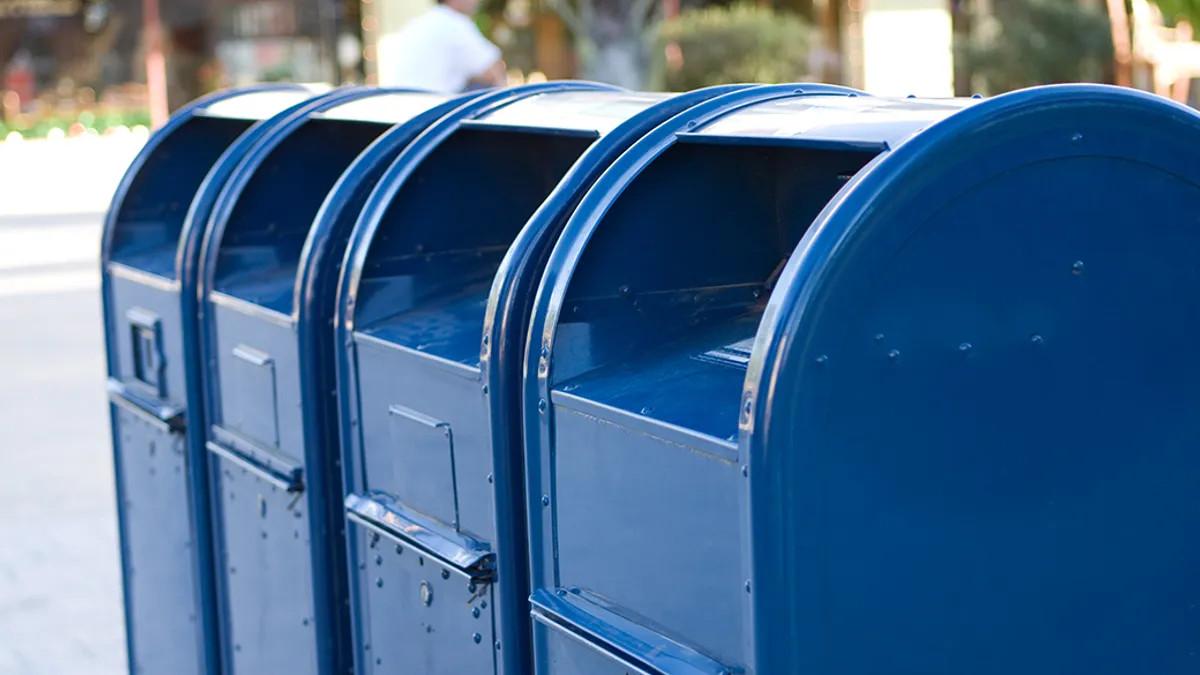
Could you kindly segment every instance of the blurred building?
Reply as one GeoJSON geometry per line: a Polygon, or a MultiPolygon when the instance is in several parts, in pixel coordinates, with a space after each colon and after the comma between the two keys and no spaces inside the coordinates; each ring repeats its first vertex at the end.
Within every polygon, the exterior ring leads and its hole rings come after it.
{"type": "MultiPolygon", "coordinates": [[[[0,91],[5,91],[2,121],[17,113],[36,116],[54,108],[127,108],[151,111],[156,120],[196,97],[227,86],[274,81],[342,83],[372,81],[387,70],[394,37],[405,22],[428,8],[435,0],[0,0],[0,91]]],[[[813,73],[824,79],[883,93],[950,95],[953,90],[952,28],[957,0],[758,0],[805,16],[823,36],[813,56],[813,73]]],[[[483,0],[479,27],[503,48],[509,67],[523,76],[534,72],[551,79],[579,77],[571,32],[553,8],[555,3],[612,3],[617,0],[483,0]]],[[[710,4],[728,4],[735,0],[659,0],[666,16],[710,4]]]]}
{"type": "MultiPolygon", "coordinates": [[[[560,17],[543,2],[536,0],[483,0],[478,21],[482,30],[503,49],[505,59],[511,69],[525,73],[538,72],[550,79],[563,79],[577,76],[574,49],[568,29],[560,17]]],[[[390,63],[389,55],[401,25],[433,6],[435,0],[361,0],[364,73],[368,81],[375,82],[383,75],[385,80],[390,63]]]]}
{"type": "Polygon", "coordinates": [[[226,86],[269,81],[323,82],[335,83],[361,78],[361,52],[358,46],[360,0],[0,0],[0,89],[11,92],[8,103],[19,98],[23,111],[76,99],[84,106],[90,100],[153,108],[158,97],[172,110],[203,94],[226,86]],[[353,48],[347,53],[347,38],[353,48]]]}
{"type": "MultiPolygon", "coordinates": [[[[780,10],[802,14],[820,33],[820,44],[813,56],[814,70],[824,80],[862,88],[883,94],[949,96],[954,94],[953,40],[955,24],[963,0],[756,0],[780,10]]],[[[607,0],[484,0],[481,6],[480,26],[502,47],[510,67],[523,73],[540,72],[551,78],[577,77],[571,34],[554,9],[560,3],[575,9],[585,3],[596,9],[607,0]]],[[[367,78],[386,72],[391,41],[404,22],[428,8],[435,0],[362,0],[367,78]]],[[[680,11],[712,5],[727,5],[738,0],[660,0],[663,15],[669,18],[680,11]]]]}
{"type": "Polygon", "coordinates": [[[953,39],[953,0],[849,0],[845,11],[850,83],[877,95],[937,97],[954,96],[953,39]]]}

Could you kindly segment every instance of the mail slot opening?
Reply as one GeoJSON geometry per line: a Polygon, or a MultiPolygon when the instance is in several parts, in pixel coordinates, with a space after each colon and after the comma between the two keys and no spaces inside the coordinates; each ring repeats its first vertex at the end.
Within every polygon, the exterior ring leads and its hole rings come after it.
{"type": "Polygon", "coordinates": [[[340,120],[312,119],[276,147],[245,186],[227,222],[216,264],[214,287],[217,292],[285,314],[292,314],[297,270],[312,223],[328,192],[358,154],[388,128],[387,124],[340,120]]]}
{"type": "Polygon", "coordinates": [[[596,133],[558,134],[466,127],[455,132],[425,159],[399,190],[386,211],[366,259],[356,313],[357,329],[387,342],[462,364],[477,366],[485,305],[491,282],[512,240],[571,166],[594,141],[596,133]]]}
{"type": "Polygon", "coordinates": [[[112,236],[111,261],[168,279],[176,279],[176,254],[180,236],[190,204],[209,171],[224,151],[253,124],[253,120],[196,116],[189,118],[179,129],[165,137],[162,142],[151,154],[132,182],[118,212],[112,236]]]}
{"type": "Polygon", "coordinates": [[[725,442],[736,440],[740,394],[757,327],[776,279],[794,248],[823,207],[846,182],[876,155],[876,151],[682,142],[668,149],[634,180],[609,210],[583,253],[568,290],[555,342],[555,367],[552,372],[555,403],[572,407],[585,401],[680,427],[725,442]],[[687,396],[663,394],[687,390],[687,396]]]}

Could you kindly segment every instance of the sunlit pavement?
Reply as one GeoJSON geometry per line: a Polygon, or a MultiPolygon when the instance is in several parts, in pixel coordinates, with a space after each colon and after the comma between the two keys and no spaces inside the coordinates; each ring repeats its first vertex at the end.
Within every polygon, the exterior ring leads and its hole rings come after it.
{"type": "Polygon", "coordinates": [[[34,216],[39,217],[87,214],[103,211],[122,176],[124,167],[128,165],[143,144],[143,140],[132,135],[118,137],[83,138],[54,141],[35,140],[5,143],[0,137],[0,223],[15,216],[34,216]]]}
{"type": "Polygon", "coordinates": [[[0,675],[115,675],[126,672],[114,490],[105,395],[98,259],[102,211],[137,145],[99,145],[107,139],[45,143],[0,144],[0,675]],[[89,184],[72,192],[71,180],[86,180],[89,184]]]}

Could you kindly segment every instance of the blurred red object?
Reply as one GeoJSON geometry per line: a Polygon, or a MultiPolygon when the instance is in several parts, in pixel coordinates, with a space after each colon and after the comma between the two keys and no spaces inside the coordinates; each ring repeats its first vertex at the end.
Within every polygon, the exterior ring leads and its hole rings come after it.
{"type": "Polygon", "coordinates": [[[3,88],[15,94],[21,102],[28,102],[35,98],[34,80],[31,61],[26,53],[19,52],[11,61],[5,75],[3,88]]]}

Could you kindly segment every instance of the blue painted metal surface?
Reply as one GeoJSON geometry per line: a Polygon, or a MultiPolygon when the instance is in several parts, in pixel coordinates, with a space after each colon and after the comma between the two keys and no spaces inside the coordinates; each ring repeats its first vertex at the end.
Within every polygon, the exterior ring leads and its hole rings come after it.
{"type": "Polygon", "coordinates": [[[1193,605],[1200,550],[1189,535],[1200,521],[1192,487],[1199,475],[1191,401],[1200,363],[1189,356],[1200,315],[1173,290],[1191,287],[1200,254],[1193,226],[1200,197],[1200,115],[1140,93],[1092,85],[1031,90],[980,102],[797,96],[755,89],[713,100],[648,134],[603,175],[581,202],[553,252],[535,305],[526,364],[525,413],[530,509],[543,505],[541,519],[531,517],[537,673],[811,673],[818,675],[897,673],[1194,673],[1200,622],[1193,605]]]}
{"type": "Polygon", "coordinates": [[[246,154],[221,193],[203,244],[201,282],[202,335],[210,427],[206,445],[212,456],[212,495],[225,672],[343,673],[351,670],[337,424],[331,324],[342,255],[357,215],[376,180],[397,154],[431,123],[471,99],[400,90],[347,89],[330,94],[273,129],[246,154]]]}
{"type": "Polygon", "coordinates": [[[750,345],[774,279],[808,225],[851,176],[887,146],[965,105],[960,102],[888,101],[822,85],[766,86],[730,93],[686,111],[647,134],[606,171],[579,204],[552,253],[534,305],[525,362],[525,429],[536,667],[537,673],[740,673],[754,665],[754,640],[749,603],[747,496],[737,433],[739,399],[750,345]]]}
{"type": "Polygon", "coordinates": [[[202,447],[203,419],[195,341],[195,261],[207,211],[232,166],[254,139],[316,92],[301,87],[280,85],[234,90],[201,99],[184,108],[152,136],[121,180],[106,219],[102,245],[102,296],[106,333],[106,355],[122,561],[128,658],[131,673],[218,673],[216,621],[208,531],[209,526],[202,447]]]}
{"type": "MultiPolygon", "coordinates": [[[[557,92],[612,91],[600,85],[566,82],[515,88],[486,94],[432,126],[395,161],[369,199],[349,246],[339,297],[339,372],[347,514],[353,525],[347,533],[356,634],[356,660],[359,672],[383,672],[412,663],[430,672],[481,672],[495,670],[492,579],[495,571],[490,490],[480,476],[483,487],[466,490],[464,527],[458,527],[457,502],[448,452],[454,439],[447,424],[421,411],[438,391],[411,393],[411,387],[432,383],[445,390],[444,376],[457,370],[466,378],[451,377],[451,382],[470,389],[468,403],[482,416],[478,371],[441,357],[428,362],[445,366],[431,379],[426,364],[416,362],[418,380],[408,380],[388,358],[394,349],[390,343],[368,336],[377,354],[363,354],[356,329],[386,325],[388,317],[401,317],[418,295],[484,283],[476,267],[495,266],[512,231],[520,226],[596,132],[549,138],[521,153],[520,147],[533,139],[519,132],[473,131],[463,128],[468,121],[505,110],[506,105],[557,92]],[[442,461],[441,466],[405,467],[397,474],[389,462],[405,461],[442,461]],[[418,591],[418,577],[440,601],[424,604],[418,591]],[[392,267],[429,262],[429,270],[387,270],[389,248],[392,267]],[[471,193],[475,185],[487,186],[489,201],[471,193]],[[388,213],[395,202],[403,214],[388,213]],[[413,248],[407,257],[393,252],[413,248]],[[360,410],[360,401],[376,399],[360,410]],[[480,238],[496,240],[481,246],[480,238]]],[[[468,342],[461,334],[457,351],[478,354],[479,327],[468,342]]],[[[480,444],[451,417],[458,443],[480,444]]],[[[515,639],[505,651],[501,640],[500,659],[519,658],[521,651],[515,639]]],[[[413,345],[398,354],[412,360],[413,345]]],[[[467,330],[446,321],[448,329],[467,330]]],[[[461,396],[449,402],[462,405],[461,396]]]]}
{"type": "Polygon", "coordinates": [[[152,140],[122,184],[105,229],[103,286],[131,662],[134,673],[484,673],[560,675],[980,673],[1193,674],[1200,643],[1197,525],[1194,403],[1200,360],[1189,357],[1200,316],[1185,299],[1200,266],[1195,207],[1200,201],[1200,114],[1152,96],[1097,85],[1041,88],[983,101],[876,98],[824,85],[719,88],[678,96],[632,94],[585,83],[557,83],[451,98],[414,92],[345,89],[319,98],[285,87],[207,100],[185,111],[152,140]]]}
{"type": "Polygon", "coordinates": [[[855,176],[812,224],[784,270],[762,319],[743,393],[740,450],[749,460],[757,666],[761,673],[1094,673],[1195,674],[1200,653],[1200,544],[1193,535],[1200,523],[1197,389],[1200,367],[1193,338],[1200,330],[1200,314],[1191,300],[1200,258],[1196,218],[1200,194],[1200,119],[1194,111],[1137,91],[1078,85],[1023,91],[984,101],[948,118],[872,162],[855,176]]]}
{"type": "Polygon", "coordinates": [[[369,200],[349,250],[340,294],[339,343],[344,351],[340,368],[348,515],[354,524],[348,535],[355,592],[359,672],[500,673],[519,675],[530,671],[527,576],[518,405],[522,350],[531,295],[555,238],[580,197],[605,168],[645,132],[682,110],[735,87],[718,88],[677,96],[633,94],[595,86],[555,84],[530,88],[498,105],[482,99],[435,124],[398,158],[369,200]]]}

